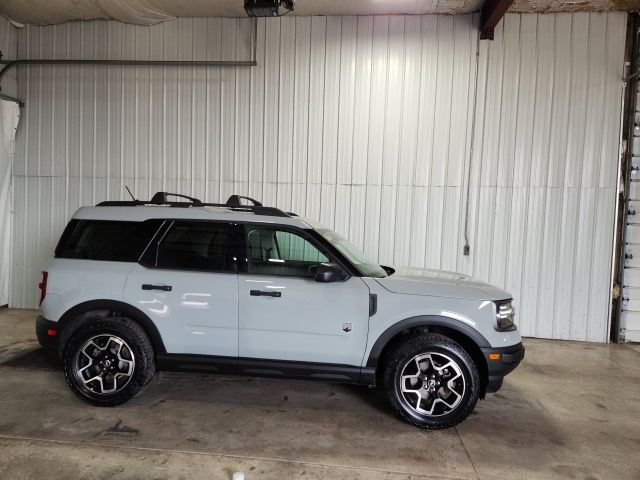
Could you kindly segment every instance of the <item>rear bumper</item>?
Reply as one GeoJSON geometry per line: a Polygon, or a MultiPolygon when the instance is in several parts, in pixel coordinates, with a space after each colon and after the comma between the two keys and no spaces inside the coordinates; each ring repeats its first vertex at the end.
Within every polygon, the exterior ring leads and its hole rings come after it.
{"type": "Polygon", "coordinates": [[[488,373],[488,378],[486,392],[491,393],[498,391],[501,387],[505,376],[517,367],[524,357],[525,353],[525,347],[520,343],[512,346],[499,348],[483,348],[482,351],[487,365],[488,373]],[[490,358],[490,353],[495,358],[495,354],[499,354],[499,358],[495,359],[490,358]]]}
{"type": "Polygon", "coordinates": [[[36,321],[36,332],[38,340],[41,346],[47,350],[52,351],[57,353],[60,334],[58,322],[51,321],[41,316],[39,316],[36,321]]]}

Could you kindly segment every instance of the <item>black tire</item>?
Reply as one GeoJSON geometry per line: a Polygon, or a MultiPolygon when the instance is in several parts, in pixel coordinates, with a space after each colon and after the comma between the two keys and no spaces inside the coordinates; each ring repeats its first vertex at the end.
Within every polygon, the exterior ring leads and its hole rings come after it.
{"type": "Polygon", "coordinates": [[[384,389],[393,408],[398,415],[411,424],[427,429],[440,429],[452,427],[464,420],[474,409],[478,399],[480,388],[480,379],[477,367],[467,352],[459,345],[447,337],[438,334],[427,333],[412,336],[394,348],[387,357],[384,367],[383,382],[384,389]],[[428,365],[431,358],[443,366],[446,358],[454,362],[458,367],[451,366],[443,378],[432,366],[434,380],[442,382],[436,385],[430,385],[434,392],[425,392],[426,399],[419,400],[417,394],[402,391],[404,382],[405,388],[422,390],[430,387],[417,377],[420,375],[429,377],[428,373],[420,370],[421,366],[428,365]],[[451,405],[456,405],[448,411],[444,401],[435,401],[439,391],[449,395],[451,405]],[[446,389],[448,378],[457,377],[452,384],[457,390],[456,394],[446,389]],[[434,415],[425,415],[412,406],[410,402],[415,402],[420,409],[425,410],[430,407],[434,415]],[[427,354],[434,354],[422,363],[421,356],[427,354]],[[411,372],[408,368],[415,368],[415,373],[411,372]],[[460,383],[460,378],[464,378],[464,384],[460,383]],[[413,378],[407,378],[415,375],[415,386],[413,378]],[[442,389],[438,391],[438,385],[442,385],[442,389]],[[408,375],[403,379],[403,372],[408,375]],[[416,366],[411,367],[415,362],[416,366]]]}
{"type": "Polygon", "coordinates": [[[98,320],[80,329],[72,335],[65,348],[63,357],[65,377],[72,391],[81,399],[96,406],[114,406],[119,405],[131,399],[141,392],[151,381],[155,373],[154,351],[151,342],[142,327],[131,319],[120,317],[112,317],[98,320]],[[118,367],[123,364],[127,374],[115,380],[102,370],[108,368],[97,364],[100,355],[108,355],[118,345],[112,338],[124,341],[124,345],[118,352],[122,361],[117,363],[118,367]],[[86,384],[79,377],[101,376],[103,372],[107,376],[104,381],[100,380],[86,384]],[[80,372],[80,362],[94,364],[88,374],[80,372]],[[86,354],[80,353],[84,346],[86,350],[93,350],[99,356],[92,360],[86,354]],[[93,338],[105,350],[101,350],[86,344],[93,338]],[[100,393],[96,391],[102,388],[107,385],[106,390],[114,389],[114,393],[100,393]],[[133,360],[133,365],[128,364],[133,360]],[[107,382],[111,377],[111,383],[107,382]]]}

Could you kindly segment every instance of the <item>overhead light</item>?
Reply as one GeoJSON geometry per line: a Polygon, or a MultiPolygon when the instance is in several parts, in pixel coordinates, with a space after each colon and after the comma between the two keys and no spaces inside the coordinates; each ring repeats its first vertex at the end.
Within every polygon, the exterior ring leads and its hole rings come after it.
{"type": "Polygon", "coordinates": [[[294,0],[245,0],[244,5],[245,10],[250,17],[278,17],[293,11],[294,7],[294,0]],[[280,13],[281,6],[285,11],[284,13],[280,13]]]}

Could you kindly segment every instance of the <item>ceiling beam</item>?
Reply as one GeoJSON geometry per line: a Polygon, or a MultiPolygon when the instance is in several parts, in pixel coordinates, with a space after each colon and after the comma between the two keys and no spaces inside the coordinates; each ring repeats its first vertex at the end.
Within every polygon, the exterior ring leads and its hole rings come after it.
{"type": "Polygon", "coordinates": [[[494,40],[494,29],[512,4],[514,0],[486,0],[483,5],[481,12],[480,39],[494,40]]]}

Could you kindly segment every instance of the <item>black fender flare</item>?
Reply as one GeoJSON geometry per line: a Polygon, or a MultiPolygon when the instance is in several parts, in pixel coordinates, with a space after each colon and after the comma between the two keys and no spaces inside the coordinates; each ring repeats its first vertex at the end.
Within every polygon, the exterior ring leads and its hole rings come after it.
{"type": "Polygon", "coordinates": [[[458,332],[468,337],[476,343],[479,348],[489,348],[491,345],[482,334],[472,327],[462,322],[448,317],[433,315],[422,315],[408,318],[392,325],[383,332],[376,340],[370,352],[367,360],[366,367],[371,368],[376,368],[379,360],[385,348],[397,335],[406,330],[422,327],[445,327],[458,332]]]}
{"type": "MultiPolygon", "coordinates": [[[[156,353],[166,353],[166,349],[161,336],[154,322],[143,312],[139,309],[124,302],[108,299],[99,299],[84,302],[74,306],[65,312],[60,318],[58,322],[60,333],[60,340],[58,348],[61,354],[66,342],[74,331],[86,322],[91,320],[91,317],[83,318],[83,315],[90,312],[100,312],[115,313],[129,318],[139,323],[148,335],[156,353]]],[[[106,315],[102,315],[98,317],[103,317],[106,315]]]]}

